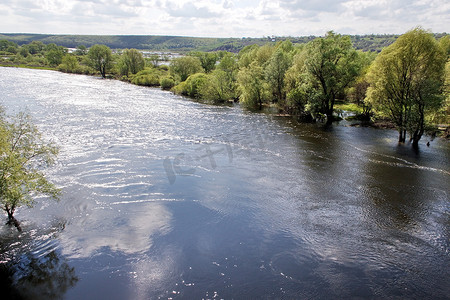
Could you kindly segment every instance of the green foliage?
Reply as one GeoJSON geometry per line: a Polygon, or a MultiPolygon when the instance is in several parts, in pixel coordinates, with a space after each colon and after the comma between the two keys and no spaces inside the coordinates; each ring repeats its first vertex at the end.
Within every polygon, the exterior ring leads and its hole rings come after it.
{"type": "Polygon", "coordinates": [[[198,73],[204,71],[201,65],[201,64],[200,60],[196,57],[188,56],[184,56],[186,57],[181,57],[173,59],[170,66],[170,70],[173,75],[179,76],[181,81],[185,81],[190,75],[198,73]]]}
{"type": "Polygon", "coordinates": [[[203,68],[206,73],[209,73],[215,69],[216,63],[218,59],[218,57],[217,53],[212,53],[196,51],[195,52],[191,52],[187,55],[191,56],[196,57],[200,60],[202,68],[203,68]]]}
{"type": "Polygon", "coordinates": [[[159,86],[161,78],[167,75],[167,72],[163,70],[155,68],[148,68],[139,72],[134,76],[131,77],[131,83],[133,84],[145,86],[159,86]]]}
{"type": "Polygon", "coordinates": [[[202,97],[201,93],[202,87],[206,84],[208,80],[208,76],[206,74],[202,73],[197,73],[189,76],[185,82],[175,88],[175,91],[180,94],[188,96],[199,99],[202,97]]]}
{"type": "Polygon", "coordinates": [[[28,48],[25,47],[21,47],[18,53],[20,55],[23,57],[27,57],[29,54],[28,48]]]}
{"type": "Polygon", "coordinates": [[[416,28],[398,38],[396,42],[383,50],[377,57],[368,74],[370,86],[368,92],[367,101],[378,111],[389,117],[395,124],[399,132],[399,142],[405,142],[408,131],[416,147],[425,129],[426,114],[440,108],[443,99],[442,88],[444,82],[446,55],[435,39],[432,34],[420,28],[416,28]]]}
{"type": "Polygon", "coordinates": [[[18,51],[18,46],[16,43],[9,41],[5,39],[1,40],[0,41],[0,51],[9,52],[7,53],[16,54],[18,51]]]}
{"type": "MultiPolygon", "coordinates": [[[[110,35],[54,35],[32,34],[0,34],[0,39],[5,39],[20,44],[26,44],[32,41],[40,41],[46,44],[53,43],[70,48],[74,48],[81,44],[90,47],[96,44],[104,44],[113,49],[119,49],[132,48],[155,51],[166,51],[182,53],[186,53],[190,51],[204,51],[208,52],[221,51],[226,51],[237,53],[247,46],[252,45],[262,46],[266,44],[274,44],[271,38],[203,38],[172,36],[130,36],[122,35],[118,36],[110,35]]],[[[384,47],[388,46],[396,40],[397,35],[364,35],[362,36],[351,36],[352,41],[356,49],[378,52],[384,47]]],[[[277,37],[276,42],[290,40],[294,45],[305,44],[316,38],[313,36],[305,36],[301,37],[277,37]]]]}
{"type": "Polygon", "coordinates": [[[45,48],[45,45],[40,41],[32,41],[32,42],[22,47],[26,47],[29,53],[33,55],[36,54],[43,52],[45,48]]]}
{"type": "Polygon", "coordinates": [[[69,73],[81,73],[81,68],[76,57],[70,54],[66,54],[62,59],[61,63],[58,67],[58,70],[69,73]]]}
{"type": "Polygon", "coordinates": [[[84,45],[78,45],[76,48],[76,50],[74,54],[77,55],[81,56],[86,55],[87,55],[88,51],[87,47],[84,45]]]}
{"type": "Polygon", "coordinates": [[[234,93],[234,89],[229,83],[229,78],[228,74],[224,71],[220,69],[215,69],[212,73],[208,74],[205,83],[201,86],[200,91],[201,97],[209,102],[216,103],[222,103],[235,97],[234,93]]]}
{"type": "Polygon", "coordinates": [[[141,52],[135,49],[125,49],[121,56],[120,57],[118,64],[119,74],[122,75],[135,74],[144,69],[145,65],[144,57],[143,56],[141,52]]]}
{"type": "Polygon", "coordinates": [[[288,52],[284,52],[281,47],[273,53],[271,57],[267,62],[264,72],[265,78],[271,90],[273,97],[273,102],[277,102],[282,101],[285,97],[285,74],[292,64],[292,60],[288,52]]]}
{"type": "Polygon", "coordinates": [[[65,54],[65,51],[62,49],[54,48],[45,53],[45,58],[47,59],[50,66],[56,66],[62,63],[62,60],[65,54]]]}
{"type": "Polygon", "coordinates": [[[175,85],[175,80],[170,76],[165,76],[161,78],[160,83],[161,88],[165,90],[169,90],[173,88],[175,85]]]}
{"type": "Polygon", "coordinates": [[[88,56],[90,66],[100,73],[103,78],[105,78],[107,73],[112,67],[112,53],[110,48],[104,45],[96,44],[89,49],[88,56]]]}
{"type": "Polygon", "coordinates": [[[154,54],[150,55],[149,59],[154,68],[158,67],[159,63],[161,60],[160,56],[157,54],[154,54]]]}
{"type": "Polygon", "coordinates": [[[322,114],[327,116],[327,122],[330,123],[333,118],[333,111],[336,98],[344,95],[345,90],[355,79],[358,75],[362,67],[358,59],[358,54],[352,46],[350,38],[346,36],[337,35],[329,31],[325,37],[316,39],[307,44],[305,48],[305,56],[302,80],[314,90],[315,97],[308,100],[308,105],[312,112],[322,114]]]}
{"type": "Polygon", "coordinates": [[[30,117],[24,114],[20,114],[12,121],[8,121],[5,116],[1,116],[0,125],[0,204],[3,210],[8,213],[9,221],[16,226],[20,230],[18,223],[14,218],[14,213],[17,208],[23,205],[32,206],[34,202],[33,196],[42,195],[47,195],[53,198],[58,198],[60,191],[51,183],[46,179],[43,172],[43,168],[52,164],[58,152],[57,147],[45,141],[35,125],[32,124],[30,117]]]}
{"type": "Polygon", "coordinates": [[[263,67],[259,66],[257,62],[254,62],[247,67],[241,68],[237,76],[238,83],[238,87],[240,91],[240,102],[244,107],[251,108],[257,108],[261,109],[263,104],[267,101],[267,90],[264,81],[264,72],[263,67]]]}

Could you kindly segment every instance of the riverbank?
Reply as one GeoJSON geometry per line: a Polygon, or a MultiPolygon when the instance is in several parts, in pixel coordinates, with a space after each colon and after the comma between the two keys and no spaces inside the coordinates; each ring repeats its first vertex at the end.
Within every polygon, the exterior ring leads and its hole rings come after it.
{"type": "MultiPolygon", "coordinates": [[[[368,119],[363,115],[364,111],[363,107],[354,103],[342,101],[338,101],[335,105],[336,122],[344,120],[351,122],[350,127],[370,127],[378,129],[387,129],[396,130],[395,124],[386,118],[372,118],[368,119]]],[[[108,75],[106,79],[117,80],[139,86],[158,87],[164,90],[169,90],[176,95],[178,93],[170,88],[166,88],[160,85],[158,80],[149,81],[147,84],[141,77],[148,75],[149,70],[145,70],[131,77],[123,77],[108,75]],[[147,75],[139,75],[141,73],[147,75]]],[[[7,67],[55,71],[63,73],[85,75],[94,76],[98,76],[98,73],[88,72],[86,70],[78,72],[67,72],[56,67],[45,66],[43,65],[27,64],[10,62],[5,60],[0,60],[0,67],[7,67]]],[[[319,122],[310,118],[306,118],[282,112],[279,109],[276,105],[263,105],[265,113],[276,115],[281,115],[285,117],[289,117],[299,122],[319,122]]],[[[427,130],[426,134],[433,138],[437,136],[450,140],[450,125],[446,124],[439,124],[432,127],[427,130]]],[[[188,95],[183,95],[197,102],[212,105],[218,105],[207,101],[197,99],[188,95]]],[[[167,74],[160,74],[160,76],[167,76],[169,70],[167,66],[163,66],[161,70],[167,74]]],[[[251,110],[255,112],[262,112],[262,110],[251,110]]]]}

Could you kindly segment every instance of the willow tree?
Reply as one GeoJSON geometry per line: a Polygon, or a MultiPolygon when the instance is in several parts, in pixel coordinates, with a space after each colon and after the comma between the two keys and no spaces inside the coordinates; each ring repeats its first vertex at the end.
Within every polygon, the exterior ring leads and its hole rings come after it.
{"type": "Polygon", "coordinates": [[[2,115],[0,119],[0,202],[1,208],[8,214],[8,224],[16,226],[20,232],[20,223],[15,219],[14,214],[17,208],[23,205],[32,206],[34,203],[34,197],[41,195],[47,195],[53,198],[57,199],[60,191],[50,182],[46,179],[43,168],[53,163],[54,159],[57,154],[58,150],[54,145],[50,144],[45,141],[35,125],[32,124],[30,117],[24,114],[19,114],[15,120],[9,121],[2,115]]]}
{"type": "Polygon", "coordinates": [[[278,102],[282,101],[285,97],[285,75],[287,71],[290,67],[292,63],[292,59],[290,55],[281,49],[276,50],[267,62],[264,70],[265,74],[265,79],[269,86],[272,91],[273,97],[273,102],[278,102]]]}
{"type": "Polygon", "coordinates": [[[238,86],[240,93],[240,103],[244,106],[248,108],[257,108],[262,109],[263,103],[267,102],[267,88],[266,84],[264,80],[264,71],[262,67],[258,65],[256,61],[247,66],[240,69],[237,76],[238,86]]]}
{"type": "Polygon", "coordinates": [[[312,97],[308,104],[309,108],[315,110],[311,113],[321,113],[327,117],[327,123],[331,123],[333,116],[334,104],[337,97],[344,94],[345,89],[352,83],[359,74],[362,66],[359,61],[357,52],[353,47],[349,36],[342,36],[329,31],[324,38],[318,38],[308,43],[305,48],[305,52],[304,71],[302,75],[304,83],[312,87],[315,91],[315,97],[312,97]]]}
{"type": "Polygon", "coordinates": [[[112,54],[111,50],[108,46],[104,45],[97,45],[99,44],[92,46],[89,50],[88,55],[88,59],[91,66],[91,67],[100,72],[101,76],[104,78],[106,77],[106,73],[112,68],[112,54]]]}
{"type": "Polygon", "coordinates": [[[439,109],[443,99],[442,87],[444,80],[444,70],[446,57],[444,52],[431,33],[421,28],[416,28],[399,37],[395,42],[386,48],[378,55],[370,69],[368,76],[370,85],[368,92],[367,101],[379,112],[389,117],[395,124],[399,133],[399,142],[404,143],[408,132],[415,148],[425,131],[425,117],[428,112],[439,109]]]}
{"type": "Polygon", "coordinates": [[[145,61],[142,53],[139,51],[135,49],[125,49],[121,56],[119,61],[118,64],[119,73],[122,75],[135,74],[144,69],[145,65],[145,61]]]}
{"type": "Polygon", "coordinates": [[[191,56],[186,56],[182,57],[176,58],[171,61],[170,68],[170,72],[172,75],[176,75],[180,77],[180,79],[182,82],[186,80],[190,75],[202,72],[204,71],[199,58],[191,56]]]}

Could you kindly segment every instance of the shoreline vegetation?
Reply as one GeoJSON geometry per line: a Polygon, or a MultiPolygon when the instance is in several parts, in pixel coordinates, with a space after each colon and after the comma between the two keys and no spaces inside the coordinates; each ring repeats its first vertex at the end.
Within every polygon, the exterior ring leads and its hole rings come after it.
{"type": "MultiPolygon", "coordinates": [[[[268,109],[280,115],[293,117],[303,122],[322,122],[328,126],[334,121],[344,119],[355,122],[350,126],[367,126],[398,129],[400,142],[405,143],[408,137],[415,148],[424,134],[428,134],[433,138],[436,134],[450,138],[450,34],[435,35],[418,27],[400,36],[386,36],[382,49],[364,51],[355,49],[355,38],[329,32],[323,37],[309,37],[303,41],[268,37],[264,42],[247,39],[244,47],[236,46],[232,50],[240,49],[237,53],[216,48],[212,51],[197,51],[206,45],[197,42],[197,48],[180,55],[165,52],[145,51],[134,49],[112,49],[104,44],[77,45],[73,50],[54,43],[42,43],[51,36],[42,35],[36,40],[19,45],[16,41],[20,35],[0,35],[0,66],[53,70],[69,73],[101,76],[143,86],[157,87],[207,103],[218,104],[238,102],[245,108],[258,111],[268,109]]],[[[95,36],[83,36],[84,41],[95,40],[95,36]]],[[[364,41],[366,37],[359,37],[359,42],[364,41]]],[[[139,39],[135,40],[129,45],[135,45],[139,39]]],[[[22,35],[22,42],[27,38],[22,35]]]]}

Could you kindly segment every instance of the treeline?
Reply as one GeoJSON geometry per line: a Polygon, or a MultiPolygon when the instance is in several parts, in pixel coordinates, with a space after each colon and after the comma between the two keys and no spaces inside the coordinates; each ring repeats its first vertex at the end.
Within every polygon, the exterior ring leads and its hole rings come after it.
{"type": "Polygon", "coordinates": [[[230,101],[239,101],[243,107],[258,110],[268,106],[276,108],[283,113],[292,115],[306,121],[323,121],[330,124],[336,117],[336,108],[338,101],[340,109],[357,111],[359,118],[367,120],[384,119],[391,121],[399,132],[399,142],[405,142],[407,133],[415,147],[427,129],[436,128],[437,124],[449,124],[450,106],[449,94],[450,66],[448,61],[450,50],[450,36],[446,35],[437,40],[432,34],[419,27],[404,34],[380,53],[359,51],[353,45],[350,37],[329,32],[325,37],[312,39],[306,44],[295,44],[288,40],[261,45],[255,44],[244,47],[239,53],[224,51],[209,52],[193,51],[182,57],[175,58],[167,64],[161,64],[161,58],[157,55],[146,57],[137,49],[126,49],[114,53],[107,45],[94,45],[88,49],[81,45],[71,54],[63,47],[36,41],[21,46],[5,40],[0,41],[0,54],[9,55],[8,62],[18,64],[22,62],[31,65],[40,63],[69,73],[99,74],[103,77],[109,76],[139,85],[156,86],[210,103],[224,103],[230,101]],[[349,104],[344,107],[340,104],[343,100],[349,104]]]}
{"type": "MultiPolygon", "coordinates": [[[[315,36],[291,37],[280,37],[270,36],[259,38],[204,38],[188,37],[166,36],[124,35],[117,36],[111,35],[56,35],[34,34],[0,34],[0,40],[5,40],[13,42],[19,45],[29,44],[33,41],[37,41],[47,44],[55,44],[69,48],[74,48],[79,45],[84,45],[90,47],[96,44],[103,44],[113,49],[118,49],[133,48],[141,50],[156,51],[169,51],[186,53],[190,51],[204,51],[208,52],[217,51],[225,51],[237,53],[245,47],[250,45],[257,44],[261,46],[268,44],[274,44],[281,41],[289,40],[294,44],[305,44],[316,38],[315,36]]],[[[398,35],[375,35],[355,35],[349,36],[356,50],[380,52],[383,48],[388,46],[398,38],[398,35]]],[[[434,34],[437,39],[446,34],[434,34]]]]}

